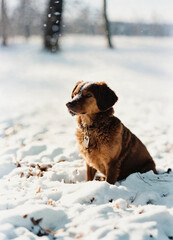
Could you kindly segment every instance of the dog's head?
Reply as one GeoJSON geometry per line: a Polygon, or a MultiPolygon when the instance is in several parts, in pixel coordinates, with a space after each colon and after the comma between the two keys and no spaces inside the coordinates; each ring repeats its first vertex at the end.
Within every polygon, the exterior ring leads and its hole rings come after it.
{"type": "Polygon", "coordinates": [[[80,81],[79,83],[78,81],[72,92],[72,100],[65,105],[68,107],[69,111],[72,115],[85,114],[93,114],[106,111],[112,107],[118,99],[118,98],[114,92],[108,87],[106,83],[102,82],[92,83],[80,81]]]}

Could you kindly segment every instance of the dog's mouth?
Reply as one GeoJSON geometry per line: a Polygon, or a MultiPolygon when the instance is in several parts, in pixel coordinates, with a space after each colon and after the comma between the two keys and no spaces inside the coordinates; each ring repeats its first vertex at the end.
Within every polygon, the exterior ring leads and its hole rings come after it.
{"type": "Polygon", "coordinates": [[[82,114],[86,114],[86,112],[76,111],[75,108],[72,103],[71,104],[70,102],[66,104],[67,107],[69,112],[72,116],[82,114]]]}
{"type": "Polygon", "coordinates": [[[86,114],[86,112],[78,113],[73,110],[70,108],[68,108],[69,113],[73,116],[80,114],[86,114]]]}
{"type": "Polygon", "coordinates": [[[72,110],[68,108],[69,113],[73,116],[77,115],[77,113],[72,110]]]}
{"type": "Polygon", "coordinates": [[[78,114],[73,110],[73,104],[70,102],[69,101],[66,105],[68,109],[69,113],[73,116],[78,114]]]}
{"type": "Polygon", "coordinates": [[[82,114],[83,115],[87,113],[85,112],[79,113],[72,111],[74,110],[68,109],[69,112],[72,116],[82,114]]]}

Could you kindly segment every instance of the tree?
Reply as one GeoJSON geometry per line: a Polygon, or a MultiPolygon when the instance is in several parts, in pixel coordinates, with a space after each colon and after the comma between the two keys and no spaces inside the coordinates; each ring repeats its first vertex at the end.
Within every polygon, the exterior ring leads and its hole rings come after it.
{"type": "Polygon", "coordinates": [[[60,49],[59,44],[59,39],[61,32],[62,13],[63,11],[63,0],[49,0],[48,8],[47,13],[46,21],[44,25],[44,44],[45,48],[53,52],[55,52],[60,49]]]}
{"type": "Polygon", "coordinates": [[[107,0],[103,0],[103,15],[104,19],[105,31],[105,35],[107,39],[108,46],[109,48],[113,48],[112,42],[111,41],[111,37],[110,26],[107,15],[107,0]]]}
{"type": "Polygon", "coordinates": [[[12,13],[9,19],[10,23],[10,29],[9,34],[12,36],[18,35],[23,36],[27,39],[32,35],[40,35],[42,31],[43,22],[43,18],[44,14],[43,13],[44,9],[43,6],[40,6],[40,1],[30,0],[18,0],[18,1],[15,8],[14,8],[12,13]]]}
{"type": "Polygon", "coordinates": [[[2,30],[2,43],[5,47],[7,44],[7,19],[8,21],[7,17],[7,13],[6,2],[7,1],[3,0],[1,2],[1,14],[2,30]]]}
{"type": "Polygon", "coordinates": [[[20,14],[20,21],[23,32],[26,39],[30,37],[30,27],[32,19],[30,15],[27,14],[30,7],[30,1],[26,0],[20,0],[20,3],[19,8],[21,9],[20,14]]]}

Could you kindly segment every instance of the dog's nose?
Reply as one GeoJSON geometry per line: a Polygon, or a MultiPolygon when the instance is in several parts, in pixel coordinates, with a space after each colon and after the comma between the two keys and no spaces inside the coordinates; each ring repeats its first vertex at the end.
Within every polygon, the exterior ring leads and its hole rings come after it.
{"type": "Polygon", "coordinates": [[[71,107],[75,104],[73,102],[69,102],[65,105],[69,108],[71,107]]]}

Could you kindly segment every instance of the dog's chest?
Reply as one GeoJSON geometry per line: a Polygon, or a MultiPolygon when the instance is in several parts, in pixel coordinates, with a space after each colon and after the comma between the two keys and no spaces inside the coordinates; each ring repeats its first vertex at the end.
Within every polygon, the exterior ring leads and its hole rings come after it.
{"type": "Polygon", "coordinates": [[[89,131],[85,129],[77,129],[76,135],[77,137],[78,142],[80,146],[80,151],[81,149],[83,153],[84,152],[89,153],[99,149],[101,145],[101,144],[98,132],[95,130],[91,131],[90,129],[89,131]]]}
{"type": "Polygon", "coordinates": [[[99,132],[98,130],[86,131],[79,129],[78,128],[76,134],[79,146],[79,150],[89,165],[94,167],[102,172],[106,171],[105,170],[105,163],[109,161],[110,158],[108,152],[110,152],[109,150],[110,146],[109,144],[110,140],[110,136],[104,133],[104,135],[99,132]]]}

